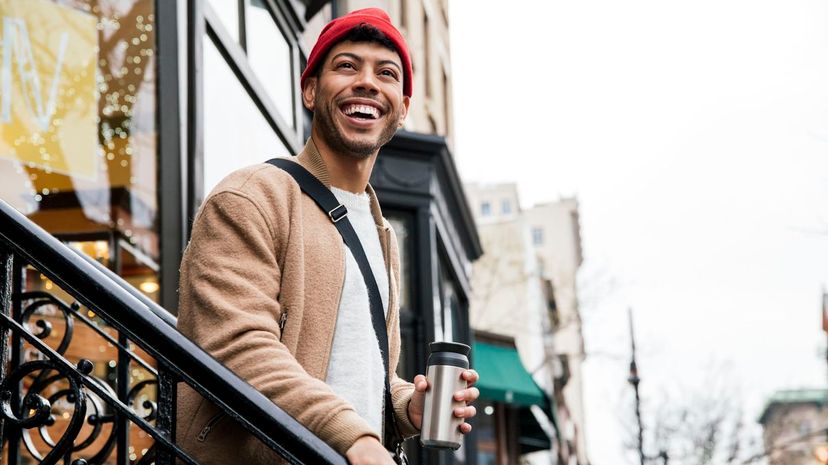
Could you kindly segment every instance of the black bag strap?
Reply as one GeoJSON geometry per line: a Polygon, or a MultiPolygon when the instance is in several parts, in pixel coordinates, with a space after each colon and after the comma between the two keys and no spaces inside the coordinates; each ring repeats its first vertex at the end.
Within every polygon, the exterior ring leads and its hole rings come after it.
{"type": "Polygon", "coordinates": [[[347,210],[324,184],[299,164],[284,158],[274,158],[266,162],[287,172],[296,180],[302,191],[310,197],[329,217],[341,235],[346,245],[350,250],[363,276],[367,288],[373,326],[378,340],[385,371],[385,433],[384,444],[388,447],[396,447],[398,452],[402,438],[395,420],[393,405],[391,399],[389,376],[389,356],[388,339],[385,316],[378,286],[368,260],[361,243],[347,216],[347,210]]]}

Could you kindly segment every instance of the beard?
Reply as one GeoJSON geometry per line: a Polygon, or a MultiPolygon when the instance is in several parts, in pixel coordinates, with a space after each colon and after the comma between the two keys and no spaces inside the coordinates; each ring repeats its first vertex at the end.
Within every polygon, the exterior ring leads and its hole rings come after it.
{"type": "MultiPolygon", "coordinates": [[[[374,140],[368,135],[361,137],[348,138],[336,124],[332,114],[340,108],[336,102],[322,102],[318,93],[313,118],[314,124],[318,124],[320,134],[325,140],[331,149],[344,155],[359,159],[368,158],[389,142],[396,132],[399,119],[399,112],[385,113],[386,123],[378,137],[374,140]]],[[[354,95],[360,97],[371,98],[365,95],[354,95]]]]}

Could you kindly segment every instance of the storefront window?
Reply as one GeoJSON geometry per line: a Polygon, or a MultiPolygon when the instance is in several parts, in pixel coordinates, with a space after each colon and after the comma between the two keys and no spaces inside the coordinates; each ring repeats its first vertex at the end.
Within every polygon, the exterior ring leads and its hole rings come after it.
{"type": "Polygon", "coordinates": [[[475,429],[477,436],[477,465],[497,465],[497,460],[496,424],[495,419],[496,410],[493,403],[487,400],[479,399],[477,403],[478,414],[475,419],[475,429]]]}
{"type": "Polygon", "coordinates": [[[210,5],[220,20],[223,27],[230,35],[233,40],[238,41],[239,39],[239,0],[208,0],[210,5]]]}
{"type": "Polygon", "coordinates": [[[464,341],[462,327],[464,320],[464,314],[458,293],[456,284],[446,276],[444,269],[441,265],[440,292],[440,305],[435,308],[435,338],[440,338],[437,340],[460,342],[464,341]]]}
{"type": "Polygon", "coordinates": [[[263,0],[251,0],[246,12],[247,30],[247,52],[251,67],[257,75],[267,93],[286,122],[292,127],[296,128],[293,99],[294,92],[292,84],[291,51],[289,43],[272,16],[268,8],[263,0]]]}
{"type": "Polygon", "coordinates": [[[281,142],[270,125],[237,78],[210,38],[204,36],[204,151],[203,170],[204,198],[221,179],[235,169],[262,162],[274,157],[288,155],[289,151],[281,142]]]}
{"type": "Polygon", "coordinates": [[[1,197],[53,234],[116,233],[153,260],[157,262],[159,246],[156,226],[157,206],[156,98],[154,0],[82,0],[57,2],[44,0],[9,0],[0,3],[0,13],[3,17],[2,40],[6,46],[1,49],[3,94],[0,101],[0,193],[1,197]]]}
{"type": "MultiPolygon", "coordinates": [[[[3,0],[0,4],[2,46],[0,50],[0,197],[53,235],[119,273],[157,301],[159,242],[157,226],[157,200],[156,53],[154,0],[3,0]]],[[[94,363],[93,375],[107,382],[118,351],[85,325],[77,324],[65,355],[72,361],[86,358],[94,363]]],[[[55,348],[67,331],[63,314],[50,304],[37,309],[31,321],[43,320],[51,326],[51,333],[43,341],[55,348]]],[[[72,300],[42,274],[30,268],[25,273],[26,291],[44,291],[71,304],[72,300]]],[[[131,427],[129,434],[136,461],[153,442],[147,435],[131,427]]],[[[115,334],[92,311],[81,307],[80,312],[101,330],[115,334]]],[[[57,438],[66,427],[66,417],[58,415],[48,431],[57,438]]],[[[33,447],[39,450],[49,449],[40,436],[32,434],[33,447]]],[[[129,380],[131,386],[140,381],[147,372],[136,369],[129,380]]],[[[33,359],[36,351],[24,345],[24,360],[33,359]]],[[[35,463],[25,450],[22,457],[35,463]]],[[[152,393],[141,393],[148,399],[154,398],[152,393]]],[[[115,463],[114,455],[104,463],[115,463]]]]}
{"type": "Polygon", "coordinates": [[[412,265],[411,251],[413,247],[412,241],[413,217],[409,214],[398,212],[386,212],[385,215],[392,227],[397,237],[400,261],[400,275],[399,303],[402,311],[410,311],[412,307],[410,292],[412,273],[411,269],[412,265]]]}

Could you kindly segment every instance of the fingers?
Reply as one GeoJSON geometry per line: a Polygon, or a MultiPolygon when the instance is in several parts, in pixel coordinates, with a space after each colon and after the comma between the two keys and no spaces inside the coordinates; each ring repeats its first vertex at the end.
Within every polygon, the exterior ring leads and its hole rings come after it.
{"type": "Polygon", "coordinates": [[[414,378],[413,382],[415,389],[415,391],[420,392],[426,392],[428,385],[427,378],[423,375],[418,375],[414,378]]]}
{"type": "Polygon", "coordinates": [[[461,376],[463,379],[467,381],[469,387],[475,384],[479,379],[479,375],[474,369],[470,369],[463,372],[461,376]]]}
{"type": "Polygon", "coordinates": [[[454,416],[460,418],[473,418],[476,414],[476,408],[473,406],[468,406],[464,407],[459,407],[454,409],[453,412],[454,416]]]}
{"type": "Polygon", "coordinates": [[[479,396],[479,390],[473,387],[459,391],[454,394],[454,399],[457,401],[474,402],[479,396]]]}
{"type": "Polygon", "coordinates": [[[461,423],[459,427],[458,427],[460,431],[462,434],[466,434],[470,433],[472,429],[472,425],[468,423],[461,423]]]}

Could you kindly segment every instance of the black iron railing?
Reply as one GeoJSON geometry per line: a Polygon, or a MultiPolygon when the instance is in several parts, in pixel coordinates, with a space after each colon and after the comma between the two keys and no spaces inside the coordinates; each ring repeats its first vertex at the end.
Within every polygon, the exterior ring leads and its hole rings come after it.
{"type": "Polygon", "coordinates": [[[109,270],[83,254],[67,247],[0,199],[0,462],[12,465],[35,463],[76,465],[93,464],[198,464],[192,457],[175,443],[177,383],[186,383],[205,396],[290,463],[347,465],[344,458],[244,381],[175,330],[175,318],[109,270]],[[41,273],[54,291],[26,291],[26,277],[41,273]],[[96,349],[88,343],[94,339],[100,351],[113,353],[113,359],[102,365],[80,355],[96,349]]]}

